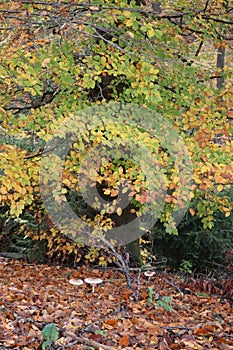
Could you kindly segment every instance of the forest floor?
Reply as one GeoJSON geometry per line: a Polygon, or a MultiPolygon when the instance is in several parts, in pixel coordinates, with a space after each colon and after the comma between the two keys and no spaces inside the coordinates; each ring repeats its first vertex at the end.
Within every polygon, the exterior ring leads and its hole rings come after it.
{"type": "MultiPolygon", "coordinates": [[[[185,279],[171,273],[158,271],[149,281],[143,274],[138,279],[138,272],[132,270],[132,276],[135,280],[133,290],[128,289],[124,277],[119,271],[111,270],[91,269],[87,267],[73,268],[47,265],[29,264],[25,262],[4,259],[0,259],[0,349],[18,349],[23,350],[42,349],[42,342],[45,349],[79,349],[100,350],[123,349],[149,350],[156,349],[164,350],[169,349],[220,349],[224,350],[233,349],[233,322],[232,299],[225,297],[221,284],[205,279],[195,280],[191,278],[185,279]],[[47,347],[41,331],[48,323],[56,325],[58,339],[47,347]],[[76,286],[69,283],[71,278],[84,279],[91,276],[101,278],[104,282],[95,287],[94,294],[90,285],[85,283],[80,286],[76,286]]],[[[223,281],[226,293],[233,290],[233,283],[231,279],[223,281]]]]}

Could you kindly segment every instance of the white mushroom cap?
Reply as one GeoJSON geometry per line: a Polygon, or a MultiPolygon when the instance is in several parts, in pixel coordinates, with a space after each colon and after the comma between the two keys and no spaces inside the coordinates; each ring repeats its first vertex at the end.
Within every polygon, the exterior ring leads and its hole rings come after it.
{"type": "Polygon", "coordinates": [[[93,285],[102,283],[103,281],[103,280],[99,278],[92,277],[90,278],[86,278],[84,281],[89,284],[93,285]]]}
{"type": "Polygon", "coordinates": [[[73,285],[77,285],[78,286],[83,284],[83,280],[81,279],[71,279],[70,278],[69,283],[73,285]]]}
{"type": "Polygon", "coordinates": [[[96,284],[99,284],[103,282],[103,280],[99,278],[92,277],[90,278],[86,278],[84,281],[87,283],[92,285],[92,293],[94,293],[94,288],[96,284]]]}
{"type": "Polygon", "coordinates": [[[153,271],[145,271],[144,274],[146,277],[151,277],[155,275],[156,273],[153,271]]]}

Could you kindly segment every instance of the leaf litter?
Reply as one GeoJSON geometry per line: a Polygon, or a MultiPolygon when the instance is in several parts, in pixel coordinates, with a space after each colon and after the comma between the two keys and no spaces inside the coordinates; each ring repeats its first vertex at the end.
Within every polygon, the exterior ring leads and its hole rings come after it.
{"type": "Polygon", "coordinates": [[[148,350],[157,349],[161,350],[172,349],[215,349],[228,350],[233,349],[233,324],[232,301],[214,289],[205,291],[200,283],[189,282],[176,275],[165,272],[158,272],[148,281],[147,277],[142,275],[140,281],[140,290],[137,282],[138,274],[134,271],[135,278],[134,291],[128,289],[124,277],[119,271],[94,269],[85,266],[74,268],[46,265],[29,264],[23,261],[19,261],[0,259],[0,349],[16,349],[25,350],[42,349],[43,340],[42,331],[47,324],[55,324],[58,331],[58,340],[51,345],[50,349],[123,349],[148,350]],[[85,283],[81,285],[69,284],[70,279],[80,279],[84,280],[89,277],[101,278],[104,283],[96,285],[94,293],[91,286],[85,283]],[[138,291],[138,299],[134,299],[135,291],[138,291]]]}

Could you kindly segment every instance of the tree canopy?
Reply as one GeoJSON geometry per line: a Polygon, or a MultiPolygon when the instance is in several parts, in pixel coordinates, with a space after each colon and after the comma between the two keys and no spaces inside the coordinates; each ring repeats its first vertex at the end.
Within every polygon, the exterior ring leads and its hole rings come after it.
{"type": "MultiPolygon", "coordinates": [[[[125,191],[130,200],[127,215],[140,216],[145,204],[154,204],[153,190],[160,194],[156,183],[162,183],[166,190],[163,200],[163,211],[159,218],[169,233],[178,233],[171,220],[175,206],[180,208],[190,201],[189,214],[200,217],[204,229],[214,228],[215,214],[221,212],[230,217],[233,203],[230,194],[233,178],[233,151],[232,128],[233,109],[232,70],[232,39],[233,9],[231,1],[206,0],[195,3],[190,0],[166,1],[162,2],[113,0],[87,2],[75,1],[21,1],[3,1],[0,5],[1,30],[0,43],[1,50],[0,65],[0,158],[1,162],[0,183],[0,201],[2,210],[13,218],[20,218],[28,235],[40,240],[47,239],[50,251],[65,254],[72,252],[80,258],[77,246],[60,236],[44,208],[41,197],[39,173],[44,148],[67,117],[73,119],[78,115],[80,137],[71,145],[64,162],[61,188],[54,188],[53,197],[59,201],[80,192],[82,183],[76,173],[81,171],[91,189],[98,183],[107,203],[100,211],[98,204],[89,203],[96,211],[94,216],[101,227],[111,228],[115,220],[124,214],[121,206],[116,199],[120,194],[122,183],[129,184],[125,191]],[[167,126],[172,125],[175,132],[182,138],[192,163],[192,181],[187,192],[180,194],[180,181],[184,163],[174,158],[170,148],[150,131],[149,126],[159,124],[161,114],[164,122],[164,128],[159,135],[166,134],[167,126]],[[106,112],[111,103],[132,104],[146,110],[140,121],[145,119],[145,128],[138,122],[138,127],[127,125],[127,119],[132,112],[123,115],[120,126],[115,125],[111,116],[106,112]],[[160,175],[148,184],[137,163],[125,155],[135,143],[144,151],[143,155],[151,154],[152,167],[147,166],[149,180],[153,177],[157,165],[160,175]],[[91,171],[89,162],[80,170],[83,161],[92,157],[88,155],[92,147],[106,151],[111,148],[111,157],[100,164],[98,174],[91,171]],[[98,111],[102,127],[89,128],[87,115],[82,112],[89,109],[98,111]],[[116,138],[124,147],[123,153],[116,149],[116,138]],[[113,220],[109,220],[109,213],[115,213],[113,220]]],[[[80,214],[88,222],[94,218],[86,210],[80,214]]],[[[171,144],[175,147],[175,137],[171,144]]],[[[135,116],[130,121],[137,121],[135,116]]]]}

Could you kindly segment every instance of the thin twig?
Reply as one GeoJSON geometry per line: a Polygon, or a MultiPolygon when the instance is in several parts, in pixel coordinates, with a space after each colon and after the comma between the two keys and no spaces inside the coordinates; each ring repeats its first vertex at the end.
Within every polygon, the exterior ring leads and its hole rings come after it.
{"type": "Polygon", "coordinates": [[[90,346],[95,348],[95,349],[112,350],[116,350],[113,347],[101,344],[95,341],[81,336],[77,336],[73,333],[66,331],[64,331],[63,334],[68,337],[70,337],[75,340],[82,344],[90,346]]]}
{"type": "Polygon", "coordinates": [[[166,282],[174,288],[180,293],[182,293],[181,289],[172,282],[168,281],[170,280],[164,279],[165,283],[166,282]]]}

